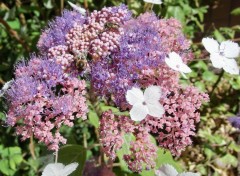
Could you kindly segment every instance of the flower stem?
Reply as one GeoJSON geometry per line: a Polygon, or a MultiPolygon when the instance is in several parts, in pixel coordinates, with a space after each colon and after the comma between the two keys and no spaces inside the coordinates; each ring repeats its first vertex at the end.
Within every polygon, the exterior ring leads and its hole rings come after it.
{"type": "Polygon", "coordinates": [[[55,155],[55,163],[59,162],[58,161],[58,150],[56,150],[55,155]]]}

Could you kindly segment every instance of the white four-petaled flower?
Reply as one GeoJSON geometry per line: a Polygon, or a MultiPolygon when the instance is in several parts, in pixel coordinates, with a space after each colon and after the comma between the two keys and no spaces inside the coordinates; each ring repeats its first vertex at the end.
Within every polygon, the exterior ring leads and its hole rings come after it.
{"type": "Polygon", "coordinates": [[[161,105],[159,101],[161,96],[161,88],[158,86],[150,86],[145,90],[144,95],[140,88],[133,88],[127,91],[126,95],[126,99],[131,106],[132,104],[132,108],[130,111],[130,116],[132,120],[136,121],[140,121],[144,119],[148,114],[154,117],[161,118],[164,113],[164,109],[162,105],[161,105]]]}
{"type": "Polygon", "coordinates": [[[87,14],[86,13],[86,10],[85,9],[78,6],[68,1],[68,3],[73,9],[77,11],[83,15],[87,14]]]}
{"type": "Polygon", "coordinates": [[[144,2],[155,4],[160,4],[158,5],[162,4],[162,0],[144,0],[144,2]]]}
{"type": "Polygon", "coordinates": [[[222,68],[227,72],[231,74],[239,74],[239,68],[234,58],[238,57],[240,52],[238,44],[231,41],[225,41],[220,44],[215,40],[211,38],[203,38],[202,41],[202,43],[207,51],[210,53],[210,59],[212,63],[212,65],[216,68],[222,68]]]}
{"type": "Polygon", "coordinates": [[[165,61],[168,66],[174,70],[178,71],[182,74],[185,79],[186,77],[185,73],[190,73],[192,71],[182,60],[182,59],[179,54],[175,53],[176,52],[173,52],[169,53],[169,56],[165,58],[165,61]]]}
{"type": "Polygon", "coordinates": [[[168,164],[165,164],[161,166],[160,169],[156,170],[155,172],[156,176],[200,176],[200,174],[198,173],[186,172],[182,173],[178,173],[174,167],[168,164]]]}
{"type": "Polygon", "coordinates": [[[78,163],[72,163],[68,165],[66,165],[66,166],[61,163],[51,163],[47,165],[43,171],[42,176],[66,176],[70,175],[73,171],[75,171],[78,166],[78,163]]]}

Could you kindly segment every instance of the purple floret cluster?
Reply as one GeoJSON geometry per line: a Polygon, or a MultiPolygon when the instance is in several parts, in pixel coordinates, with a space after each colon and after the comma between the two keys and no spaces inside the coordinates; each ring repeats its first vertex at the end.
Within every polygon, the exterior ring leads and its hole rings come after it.
{"type": "Polygon", "coordinates": [[[66,37],[65,36],[69,31],[71,29],[76,25],[83,25],[86,19],[83,15],[75,11],[72,11],[64,10],[61,17],[55,17],[57,18],[53,21],[49,23],[49,27],[45,29],[42,33],[38,42],[37,46],[41,52],[45,53],[46,52],[52,47],[60,45],[65,45],[66,41],[66,37]]]}
{"type": "Polygon", "coordinates": [[[12,126],[16,126],[17,133],[24,140],[33,136],[41,142],[45,143],[50,150],[58,150],[60,143],[65,144],[66,140],[59,132],[61,125],[73,126],[74,119],[79,118],[86,119],[87,108],[85,94],[89,90],[109,104],[116,106],[121,111],[129,111],[131,107],[125,97],[127,91],[134,86],[143,90],[153,85],[161,87],[162,96],[159,101],[163,105],[165,112],[161,118],[155,118],[149,115],[140,122],[132,121],[128,115],[117,115],[110,111],[103,112],[101,117],[99,130],[100,140],[103,150],[112,161],[117,157],[117,152],[126,144],[125,135],[133,135],[132,140],[128,143],[129,149],[120,159],[124,159],[132,171],[137,172],[154,168],[157,155],[157,146],[168,150],[174,155],[179,156],[184,149],[192,143],[191,136],[195,136],[195,128],[200,119],[199,109],[202,103],[208,101],[208,95],[200,92],[193,86],[183,86],[179,84],[179,73],[168,67],[165,62],[165,58],[171,52],[177,52],[182,58],[185,64],[193,59],[193,54],[189,51],[190,43],[183,35],[180,22],[175,19],[160,19],[153,13],[145,13],[136,18],[132,17],[131,13],[124,4],[117,7],[106,7],[101,10],[83,15],[76,11],[64,11],[61,17],[57,17],[54,21],[50,22],[49,27],[44,30],[38,42],[39,56],[33,55],[29,61],[17,64],[15,71],[15,79],[6,95],[9,105],[7,123],[12,126]],[[90,89],[86,89],[86,80],[81,78],[89,78],[90,89]],[[155,138],[157,145],[153,142],[152,135],[155,138]]]}
{"type": "Polygon", "coordinates": [[[6,97],[9,103],[9,108],[7,122],[10,126],[17,125],[16,129],[16,133],[22,137],[22,141],[33,136],[41,142],[45,143],[50,150],[58,150],[60,143],[65,144],[66,140],[59,132],[59,130],[62,125],[73,126],[73,121],[76,117],[79,118],[86,119],[87,108],[85,94],[85,81],[70,76],[64,73],[60,65],[50,59],[32,56],[28,63],[24,62],[19,63],[16,67],[15,74],[15,79],[10,88],[6,93],[6,97]]]}

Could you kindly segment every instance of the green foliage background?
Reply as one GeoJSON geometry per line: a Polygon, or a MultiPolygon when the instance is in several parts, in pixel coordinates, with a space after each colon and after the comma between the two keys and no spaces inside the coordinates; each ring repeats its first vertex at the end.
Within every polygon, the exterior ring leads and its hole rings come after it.
{"type": "MultiPolygon", "coordinates": [[[[181,80],[182,84],[192,84],[196,86],[201,90],[209,93],[211,100],[209,103],[204,105],[201,111],[202,118],[197,128],[197,136],[193,138],[193,145],[189,147],[180,157],[173,159],[170,153],[159,149],[157,164],[159,166],[163,163],[171,163],[180,171],[186,170],[199,172],[203,175],[221,176],[232,176],[238,173],[237,167],[239,164],[238,157],[240,150],[238,143],[240,143],[239,132],[231,127],[227,121],[227,117],[232,116],[239,112],[240,90],[240,75],[234,76],[213,68],[209,62],[209,60],[205,60],[208,56],[199,43],[193,43],[192,48],[196,56],[196,60],[190,64],[193,71],[189,76],[189,80],[181,80]]],[[[61,13],[64,8],[70,9],[67,1],[61,0],[45,0],[41,1],[33,0],[6,0],[0,2],[0,84],[1,86],[6,82],[13,78],[13,74],[14,64],[23,58],[28,58],[30,53],[34,52],[38,53],[36,46],[41,30],[44,29],[48,22],[61,13]]],[[[40,175],[42,170],[46,164],[54,160],[53,156],[45,147],[32,139],[22,142],[14,134],[14,129],[5,126],[4,122],[7,105],[2,97],[0,103],[0,119],[1,123],[0,132],[0,175],[12,175],[16,176],[25,175],[40,175]]],[[[73,161],[80,163],[80,167],[71,175],[81,175],[85,161],[92,158],[96,158],[100,155],[97,130],[98,126],[99,116],[98,112],[106,110],[114,107],[108,107],[99,102],[95,104],[89,104],[90,110],[87,121],[83,122],[79,119],[73,128],[62,129],[62,133],[68,138],[68,145],[62,147],[59,156],[59,160],[66,164],[73,161]],[[63,154],[69,153],[68,157],[63,154]]],[[[159,6],[154,6],[153,10],[162,18],[167,18],[174,17],[178,19],[182,22],[184,32],[189,39],[196,41],[196,33],[204,33],[204,16],[213,0],[173,0],[163,0],[163,5],[159,6]]],[[[119,5],[121,3],[126,3],[136,16],[150,7],[141,0],[71,0],[71,2],[82,6],[91,11],[95,9],[100,9],[105,6],[119,5]]],[[[204,35],[213,37],[220,41],[230,39],[237,40],[235,36],[240,30],[240,24],[232,27],[215,28],[204,35]]],[[[120,160],[115,163],[114,171],[116,175],[153,175],[153,172],[144,172],[140,174],[134,174],[129,171],[124,163],[120,160]]],[[[236,7],[230,15],[240,15],[240,8],[236,7]]],[[[118,156],[123,155],[120,149],[118,156]]],[[[124,147],[127,147],[127,141],[124,147]]]]}

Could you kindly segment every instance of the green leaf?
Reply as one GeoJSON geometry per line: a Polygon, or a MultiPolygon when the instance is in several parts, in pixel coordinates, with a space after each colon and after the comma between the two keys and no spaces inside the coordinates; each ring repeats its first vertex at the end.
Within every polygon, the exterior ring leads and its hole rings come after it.
{"type": "Polygon", "coordinates": [[[240,90],[240,77],[238,76],[235,78],[230,79],[229,84],[230,82],[230,85],[234,88],[232,89],[239,90],[240,90]]]}
{"type": "Polygon", "coordinates": [[[7,148],[9,149],[10,156],[11,155],[21,154],[21,148],[17,147],[11,147],[7,148]]]}
{"type": "Polygon", "coordinates": [[[223,165],[227,166],[228,165],[232,165],[230,166],[236,167],[238,164],[238,159],[234,156],[228,153],[229,154],[227,154],[221,158],[218,158],[223,165]]]}
{"type": "Polygon", "coordinates": [[[11,157],[11,160],[15,162],[13,163],[20,164],[23,160],[23,159],[22,155],[15,155],[11,157]]]}
{"type": "Polygon", "coordinates": [[[193,84],[201,91],[206,91],[206,89],[205,85],[202,81],[198,81],[193,84]]]}
{"type": "Polygon", "coordinates": [[[229,144],[229,149],[233,150],[237,152],[240,152],[240,150],[239,145],[238,145],[234,142],[232,141],[230,145],[229,144]]]}
{"type": "Polygon", "coordinates": [[[100,107],[101,108],[101,112],[102,110],[103,112],[108,110],[112,110],[113,114],[118,115],[122,115],[129,116],[129,112],[127,111],[121,112],[118,108],[110,106],[107,106],[102,104],[100,107]]]}
{"type": "MultiPolygon", "coordinates": [[[[1,112],[0,113],[0,120],[5,120],[6,118],[6,117],[5,113],[1,112]]],[[[0,151],[1,151],[1,145],[0,147],[0,151]]],[[[2,152],[0,152],[0,153],[1,153],[2,152]]]]}
{"type": "Polygon", "coordinates": [[[127,154],[130,154],[130,149],[129,151],[130,146],[130,142],[133,141],[135,141],[135,136],[132,134],[125,134],[123,135],[124,143],[125,144],[123,144],[121,149],[116,152],[119,159],[122,170],[127,171],[129,171],[128,167],[126,163],[123,159],[123,156],[127,154]]]}
{"type": "Polygon", "coordinates": [[[208,68],[207,64],[203,61],[198,61],[198,62],[192,65],[191,66],[191,67],[205,70],[208,70],[208,68]]]}
{"type": "Polygon", "coordinates": [[[215,38],[220,42],[224,41],[225,39],[225,37],[221,34],[219,30],[215,29],[213,35],[214,33],[215,38]]]}
{"type": "Polygon", "coordinates": [[[156,164],[156,168],[162,167],[160,166],[164,164],[169,164],[173,166],[178,172],[182,172],[181,166],[175,161],[174,160],[170,152],[163,149],[159,148],[157,152],[158,158],[157,156],[156,164]]]}
{"type": "Polygon", "coordinates": [[[90,111],[88,114],[88,118],[91,125],[92,124],[95,128],[99,128],[99,118],[96,112],[91,110],[90,111]]]}
{"type": "Polygon", "coordinates": [[[216,81],[218,78],[214,73],[209,71],[205,71],[202,76],[203,80],[211,82],[216,82],[216,81]]]}
{"type": "Polygon", "coordinates": [[[175,18],[182,22],[183,25],[185,22],[185,17],[184,12],[182,8],[183,7],[177,6],[168,6],[166,16],[166,18],[174,17],[175,18]]]}
{"type": "Polygon", "coordinates": [[[59,151],[59,158],[58,162],[62,163],[66,165],[75,162],[76,162],[80,165],[76,168],[78,169],[71,174],[73,176],[78,176],[82,175],[82,173],[85,161],[86,161],[86,155],[87,153],[85,148],[79,145],[66,145],[62,147],[61,147],[59,151]]]}
{"type": "Polygon", "coordinates": [[[206,147],[205,149],[204,147],[204,152],[207,157],[208,160],[209,158],[209,160],[214,156],[216,155],[215,151],[214,153],[212,149],[206,147]]]}
{"type": "Polygon", "coordinates": [[[231,15],[236,15],[234,16],[240,15],[240,7],[236,8],[235,9],[231,11],[231,15]]]}
{"type": "Polygon", "coordinates": [[[0,171],[6,175],[12,175],[16,172],[10,168],[9,167],[8,160],[1,160],[0,163],[0,171]]]}
{"type": "Polygon", "coordinates": [[[17,19],[13,21],[7,21],[8,25],[13,29],[15,30],[19,30],[20,28],[20,23],[18,19],[17,19]]]}
{"type": "Polygon", "coordinates": [[[8,163],[9,163],[9,167],[13,170],[16,170],[16,165],[14,161],[10,159],[8,163]]]}

